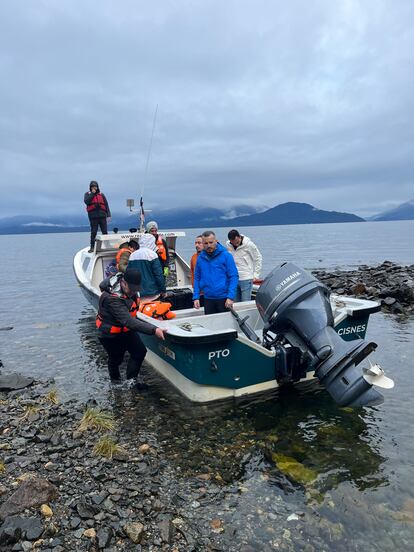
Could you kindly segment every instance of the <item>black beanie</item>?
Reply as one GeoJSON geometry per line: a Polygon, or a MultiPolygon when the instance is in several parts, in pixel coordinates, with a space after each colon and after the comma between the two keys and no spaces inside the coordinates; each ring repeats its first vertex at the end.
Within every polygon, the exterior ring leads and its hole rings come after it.
{"type": "Polygon", "coordinates": [[[125,272],[123,277],[132,291],[139,291],[141,282],[141,274],[139,270],[137,269],[132,268],[128,268],[125,272]]]}

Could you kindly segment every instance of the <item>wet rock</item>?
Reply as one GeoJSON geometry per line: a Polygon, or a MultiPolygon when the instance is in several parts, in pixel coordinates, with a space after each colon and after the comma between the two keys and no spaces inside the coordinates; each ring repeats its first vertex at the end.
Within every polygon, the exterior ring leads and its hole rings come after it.
{"type": "Polygon", "coordinates": [[[360,283],[358,283],[351,287],[351,290],[352,294],[357,296],[362,295],[366,293],[367,289],[364,283],[358,282],[360,283]]]}
{"type": "Polygon", "coordinates": [[[388,299],[382,302],[384,309],[396,314],[410,313],[414,311],[414,265],[406,266],[402,266],[386,261],[377,267],[370,267],[365,265],[361,265],[358,270],[351,270],[330,272],[318,270],[313,272],[315,276],[329,287],[334,292],[341,295],[351,295],[367,297],[375,300],[388,299]],[[395,301],[400,305],[395,307],[395,301]],[[394,303],[391,299],[395,299],[394,303]]]}
{"type": "Polygon", "coordinates": [[[11,516],[6,518],[0,528],[0,544],[13,544],[22,539],[32,541],[38,539],[41,535],[43,531],[43,527],[41,521],[37,518],[25,518],[17,516],[11,516]]]}
{"type": "Polygon", "coordinates": [[[171,517],[167,517],[158,523],[158,527],[160,532],[161,540],[166,543],[171,543],[174,533],[175,530],[171,520],[171,517]]]}
{"type": "Polygon", "coordinates": [[[70,521],[70,526],[72,529],[76,529],[80,525],[81,521],[82,520],[78,517],[73,517],[70,521]]]}
{"type": "Polygon", "coordinates": [[[90,519],[94,517],[99,511],[100,510],[96,507],[92,505],[87,503],[85,500],[80,500],[76,505],[76,509],[79,515],[82,519],[90,519]]]}
{"type": "Polygon", "coordinates": [[[45,479],[37,477],[30,477],[21,483],[20,487],[16,491],[0,508],[0,518],[2,518],[21,512],[27,508],[41,505],[57,498],[59,493],[55,486],[45,479]]]}
{"type": "Polygon", "coordinates": [[[97,535],[98,547],[102,549],[106,549],[110,543],[113,533],[112,529],[108,527],[103,527],[98,530],[97,535]]]}
{"type": "Polygon", "coordinates": [[[13,374],[0,374],[0,391],[7,392],[18,390],[31,386],[34,382],[34,378],[29,377],[25,376],[24,376],[17,373],[13,374]]]}

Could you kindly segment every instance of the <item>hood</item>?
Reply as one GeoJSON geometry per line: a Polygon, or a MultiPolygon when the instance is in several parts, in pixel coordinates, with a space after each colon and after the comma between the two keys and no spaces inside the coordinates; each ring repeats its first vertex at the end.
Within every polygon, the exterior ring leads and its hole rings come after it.
{"type": "Polygon", "coordinates": [[[97,192],[100,193],[100,191],[99,184],[95,181],[91,181],[89,187],[89,191],[91,191],[92,187],[95,186],[97,187],[97,192]]]}
{"type": "Polygon", "coordinates": [[[241,244],[236,248],[231,244],[229,240],[226,241],[226,245],[228,249],[231,249],[235,251],[239,249],[245,247],[243,246],[248,246],[251,242],[250,238],[247,238],[249,237],[243,235],[243,240],[241,244]]]}
{"type": "Polygon", "coordinates": [[[209,259],[215,258],[216,256],[220,255],[223,251],[227,251],[225,247],[220,243],[218,241],[215,251],[210,255],[208,254],[206,250],[201,251],[200,253],[204,258],[209,259]]]}
{"type": "Polygon", "coordinates": [[[99,287],[102,292],[105,291],[109,293],[115,293],[121,296],[122,292],[122,291],[120,287],[120,281],[123,275],[122,273],[117,273],[117,274],[111,277],[105,278],[99,285],[99,287]]]}
{"type": "Polygon", "coordinates": [[[147,248],[155,252],[156,252],[157,249],[154,236],[151,234],[142,234],[139,239],[139,244],[140,248],[147,248]]]}

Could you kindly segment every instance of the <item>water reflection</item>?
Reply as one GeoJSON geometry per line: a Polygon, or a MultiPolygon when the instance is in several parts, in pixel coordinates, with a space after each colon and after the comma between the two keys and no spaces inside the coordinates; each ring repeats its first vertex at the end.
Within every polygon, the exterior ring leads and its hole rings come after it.
{"type": "Polygon", "coordinates": [[[339,408],[327,393],[318,386],[312,385],[306,388],[290,388],[280,393],[278,401],[263,405],[255,405],[254,409],[248,409],[254,422],[258,437],[261,441],[265,456],[273,466],[269,472],[277,485],[281,480],[281,476],[288,478],[293,485],[298,484],[310,485],[323,492],[338,486],[343,481],[351,482],[360,490],[376,488],[387,484],[387,479],[382,468],[385,459],[379,452],[379,438],[372,430],[366,419],[373,415],[373,411],[339,408]]]}

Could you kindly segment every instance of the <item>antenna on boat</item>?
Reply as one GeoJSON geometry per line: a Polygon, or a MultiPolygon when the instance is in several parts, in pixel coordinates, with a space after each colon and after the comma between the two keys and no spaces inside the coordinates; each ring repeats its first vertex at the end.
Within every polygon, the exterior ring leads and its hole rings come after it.
{"type": "MultiPolygon", "coordinates": [[[[145,230],[145,213],[143,199],[144,190],[145,182],[147,178],[149,165],[152,149],[153,139],[155,128],[157,114],[158,108],[158,103],[155,109],[152,128],[151,137],[148,151],[143,181],[140,197],[140,206],[139,211],[133,209],[135,203],[134,199],[127,199],[126,202],[127,207],[129,207],[130,212],[139,212],[139,232],[143,233],[145,230]]],[[[151,212],[148,209],[147,212],[151,212]]]]}
{"type": "Polygon", "coordinates": [[[152,150],[153,139],[154,135],[157,114],[158,108],[158,103],[155,109],[152,128],[151,137],[147,157],[145,170],[143,182],[141,190],[139,218],[140,226],[140,232],[145,232],[145,214],[143,200],[144,188],[148,173],[149,164],[152,150]]]}

